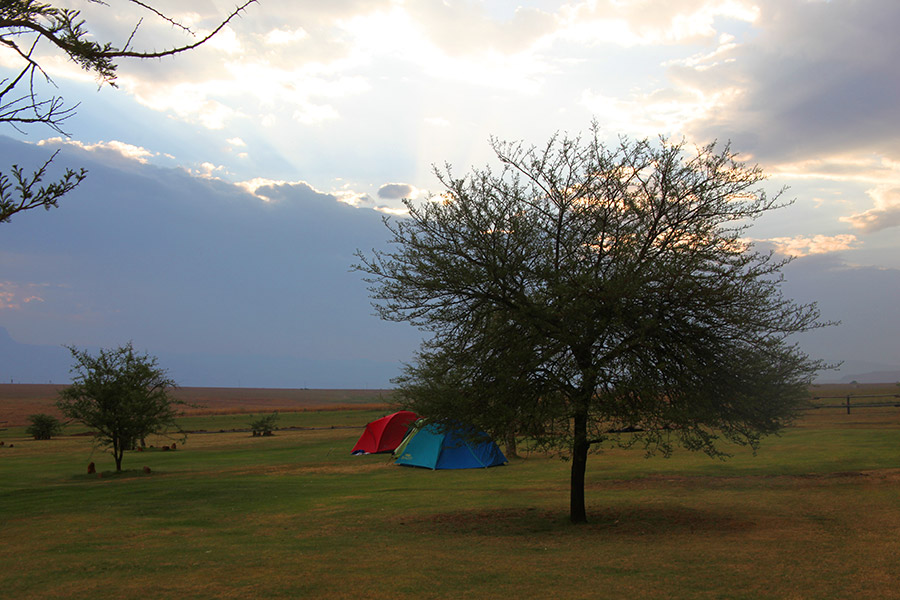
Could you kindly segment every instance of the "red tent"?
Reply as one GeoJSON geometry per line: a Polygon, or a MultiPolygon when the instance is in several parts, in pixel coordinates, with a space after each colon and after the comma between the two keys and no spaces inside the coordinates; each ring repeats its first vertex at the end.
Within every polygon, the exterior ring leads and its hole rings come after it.
{"type": "Polygon", "coordinates": [[[400,411],[370,422],[350,453],[355,454],[364,454],[384,452],[391,452],[400,444],[410,425],[417,420],[418,416],[414,413],[409,411],[400,411]]]}

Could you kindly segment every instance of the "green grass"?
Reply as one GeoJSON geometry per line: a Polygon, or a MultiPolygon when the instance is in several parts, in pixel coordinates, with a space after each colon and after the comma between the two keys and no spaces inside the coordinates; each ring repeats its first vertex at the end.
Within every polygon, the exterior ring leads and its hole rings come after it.
{"type": "MultiPolygon", "coordinates": [[[[727,462],[681,452],[670,459],[644,458],[640,450],[609,450],[589,458],[587,482],[588,525],[574,526],[567,522],[569,463],[535,454],[491,470],[435,471],[394,467],[384,455],[356,457],[348,455],[365,422],[381,415],[378,411],[284,413],[278,425],[317,429],[283,430],[268,438],[253,438],[247,433],[194,434],[174,451],[127,452],[122,475],[112,473],[113,461],[83,436],[36,442],[14,428],[0,434],[0,574],[0,597],[118,598],[132,596],[163,598],[800,598],[900,598],[896,579],[900,560],[900,409],[886,410],[876,416],[818,415],[766,442],[756,456],[739,448],[727,462]],[[89,461],[95,461],[103,477],[86,475],[89,461]]],[[[185,429],[231,430],[251,420],[252,415],[186,418],[185,429]]]]}
{"type": "MultiPolygon", "coordinates": [[[[352,427],[363,428],[367,422],[393,412],[392,410],[339,410],[335,411],[321,410],[310,410],[299,412],[279,412],[276,424],[278,428],[306,427],[311,428],[352,427]]],[[[189,431],[207,431],[211,432],[228,431],[239,429],[249,429],[250,423],[262,416],[271,415],[273,411],[260,413],[217,415],[208,415],[184,417],[179,422],[182,428],[189,431]]]]}

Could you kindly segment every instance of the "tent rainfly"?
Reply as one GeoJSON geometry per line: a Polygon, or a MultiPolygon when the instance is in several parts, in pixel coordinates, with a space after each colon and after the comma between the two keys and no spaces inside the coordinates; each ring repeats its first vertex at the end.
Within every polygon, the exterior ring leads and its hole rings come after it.
{"type": "Polygon", "coordinates": [[[474,441],[463,431],[443,428],[434,422],[413,428],[394,452],[396,459],[395,464],[433,469],[458,469],[483,468],[505,464],[507,460],[500,450],[487,434],[482,433],[479,441],[474,441]]]}
{"type": "Polygon", "coordinates": [[[415,422],[418,417],[415,413],[408,411],[399,411],[376,420],[367,424],[365,429],[350,454],[368,454],[392,451],[401,443],[411,424],[415,422]]]}

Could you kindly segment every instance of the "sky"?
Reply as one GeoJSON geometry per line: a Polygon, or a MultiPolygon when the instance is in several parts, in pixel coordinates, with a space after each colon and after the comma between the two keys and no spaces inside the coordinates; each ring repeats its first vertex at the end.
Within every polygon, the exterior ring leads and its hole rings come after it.
{"type": "MultiPolygon", "coordinates": [[[[54,167],[86,167],[89,178],[54,209],[25,212],[0,228],[0,381],[57,382],[67,377],[68,356],[62,346],[115,347],[128,341],[158,357],[182,385],[281,387],[388,387],[425,335],[406,325],[378,321],[359,273],[350,270],[355,250],[383,247],[388,233],[380,219],[400,213],[403,197],[421,201],[442,191],[432,168],[450,163],[458,174],[493,163],[490,138],[541,145],[554,134],[587,132],[596,121],[605,140],[664,136],[694,145],[719,140],[765,170],[770,193],[783,189],[793,204],[759,220],[747,234],[759,246],[797,257],[786,269],[785,292],[800,302],[818,302],[824,319],[842,323],[797,340],[812,355],[845,367],[824,377],[900,368],[900,102],[900,4],[893,0],[648,0],[546,1],[258,0],[207,44],[173,58],[121,61],[116,87],[104,85],[43,44],[34,53],[56,86],[38,89],[61,96],[78,112],[64,124],[65,136],[46,128],[0,129],[0,165],[38,166],[59,148],[54,167]]],[[[131,47],[155,50],[193,42],[192,34],[127,2],[74,3],[95,39],[121,45],[142,17],[131,47]]],[[[235,8],[231,1],[165,2],[153,6],[201,37],[235,8]]],[[[5,49],[0,51],[0,75],[13,75],[17,58],[5,49]]]]}

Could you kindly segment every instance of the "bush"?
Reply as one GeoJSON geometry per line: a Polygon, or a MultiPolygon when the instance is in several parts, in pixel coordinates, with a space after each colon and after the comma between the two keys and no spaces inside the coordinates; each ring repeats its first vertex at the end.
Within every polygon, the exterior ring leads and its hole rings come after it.
{"type": "Polygon", "coordinates": [[[28,418],[31,423],[26,429],[26,433],[32,436],[36,440],[48,440],[62,433],[62,423],[55,417],[51,415],[41,413],[30,415],[28,418]]]}
{"type": "Polygon", "coordinates": [[[277,411],[271,415],[258,419],[250,424],[253,436],[269,436],[273,435],[273,431],[275,428],[275,422],[277,421],[278,415],[277,411]]]}

